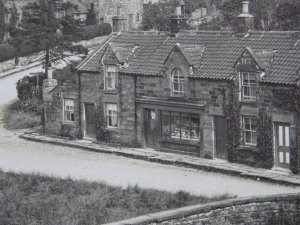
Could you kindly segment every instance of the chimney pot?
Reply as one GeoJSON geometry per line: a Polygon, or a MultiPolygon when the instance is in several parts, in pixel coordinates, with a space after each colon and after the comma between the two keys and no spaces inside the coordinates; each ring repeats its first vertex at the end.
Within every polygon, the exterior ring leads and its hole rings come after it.
{"type": "Polygon", "coordinates": [[[242,4],[243,5],[242,8],[242,12],[248,14],[249,12],[249,1],[243,1],[242,4]]]}

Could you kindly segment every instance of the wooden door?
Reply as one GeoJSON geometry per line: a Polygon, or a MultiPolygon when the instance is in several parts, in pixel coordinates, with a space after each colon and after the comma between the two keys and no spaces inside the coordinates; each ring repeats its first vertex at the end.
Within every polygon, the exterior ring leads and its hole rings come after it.
{"type": "Polygon", "coordinates": [[[145,109],[144,112],[144,124],[146,147],[153,148],[155,148],[159,136],[157,126],[157,116],[158,116],[155,110],[149,109],[145,109]]]}
{"type": "Polygon", "coordinates": [[[90,103],[85,103],[85,111],[86,129],[85,136],[91,138],[96,138],[96,133],[95,116],[95,109],[94,104],[90,103]]]}
{"type": "Polygon", "coordinates": [[[275,165],[280,167],[289,169],[290,167],[290,128],[288,124],[277,124],[276,127],[276,160],[275,165]]]}
{"type": "Polygon", "coordinates": [[[216,146],[216,150],[215,157],[227,160],[228,158],[227,140],[226,123],[226,118],[221,116],[215,116],[215,136],[216,140],[215,142],[216,146]]]}

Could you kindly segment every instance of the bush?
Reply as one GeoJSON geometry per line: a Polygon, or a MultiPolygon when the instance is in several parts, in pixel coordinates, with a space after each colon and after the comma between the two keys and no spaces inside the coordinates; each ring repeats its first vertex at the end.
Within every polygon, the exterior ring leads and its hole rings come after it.
{"type": "Polygon", "coordinates": [[[40,92],[42,86],[43,80],[46,79],[46,75],[44,74],[37,74],[39,75],[31,76],[26,76],[23,78],[17,81],[16,87],[18,95],[17,95],[20,100],[23,101],[36,97],[40,99],[42,98],[41,94],[41,90],[40,92]],[[39,76],[39,79],[37,79],[37,76],[39,76]]]}
{"type": "Polygon", "coordinates": [[[91,39],[96,37],[105,35],[109,35],[112,31],[111,25],[108,23],[100,23],[102,24],[98,24],[81,27],[78,30],[78,31],[75,36],[75,39],[80,40],[86,40],[91,39]]]}
{"type": "Polygon", "coordinates": [[[37,39],[27,39],[29,40],[24,40],[20,45],[20,50],[19,55],[21,56],[25,56],[38,52],[42,50],[42,46],[39,40],[37,39]]]}
{"type": "Polygon", "coordinates": [[[12,45],[8,44],[0,44],[0,62],[7,61],[5,60],[13,59],[15,56],[15,49],[12,45]]]}

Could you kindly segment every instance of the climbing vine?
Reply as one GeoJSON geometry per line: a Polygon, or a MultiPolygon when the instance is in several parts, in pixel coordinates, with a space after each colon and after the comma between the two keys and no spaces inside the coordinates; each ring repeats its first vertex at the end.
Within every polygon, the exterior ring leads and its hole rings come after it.
{"type": "Polygon", "coordinates": [[[98,141],[105,142],[109,142],[111,141],[111,137],[109,132],[105,130],[106,126],[106,122],[105,111],[104,106],[102,102],[102,97],[101,95],[99,101],[98,99],[98,104],[96,104],[96,114],[95,118],[96,126],[96,137],[98,141]]]}
{"type": "Polygon", "coordinates": [[[283,89],[273,89],[273,96],[274,94],[273,103],[274,105],[281,109],[290,111],[295,112],[299,112],[300,108],[300,100],[299,91],[295,88],[291,89],[287,89],[281,88],[283,89]]]}
{"type": "Polygon", "coordinates": [[[236,161],[237,152],[241,143],[241,138],[240,117],[240,103],[239,103],[237,87],[235,85],[232,81],[229,85],[229,104],[225,108],[226,122],[227,120],[226,126],[227,124],[227,148],[229,152],[229,161],[233,162],[236,161]]]}
{"type": "Polygon", "coordinates": [[[274,164],[273,142],[273,130],[272,119],[271,115],[266,108],[260,108],[258,112],[257,121],[257,147],[259,151],[257,160],[255,161],[260,165],[257,165],[257,166],[270,169],[274,164]]]}

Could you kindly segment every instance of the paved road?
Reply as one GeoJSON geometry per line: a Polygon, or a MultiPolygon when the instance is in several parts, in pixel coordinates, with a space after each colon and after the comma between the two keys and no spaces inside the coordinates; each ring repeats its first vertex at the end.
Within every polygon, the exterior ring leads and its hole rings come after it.
{"type": "Polygon", "coordinates": [[[12,100],[16,98],[17,96],[16,86],[16,82],[23,77],[29,75],[30,73],[34,73],[43,71],[42,66],[39,66],[20,72],[13,74],[15,75],[11,75],[4,77],[0,78],[0,105],[12,100]]]}
{"type": "MultiPolygon", "coordinates": [[[[65,147],[27,141],[18,138],[16,132],[12,132],[5,130],[0,124],[0,170],[9,171],[30,173],[32,172],[61,177],[70,177],[76,179],[83,179],[91,181],[103,181],[115,185],[120,185],[124,187],[137,184],[142,187],[149,188],[153,188],[175,192],[181,190],[196,194],[212,195],[217,194],[228,193],[240,196],[262,195],[280,193],[300,192],[300,187],[296,188],[271,184],[235,177],[219,174],[154,163],[131,159],[117,156],[91,152],[65,147]]],[[[29,72],[28,71],[9,77],[0,79],[0,105],[9,101],[16,97],[14,86],[15,81],[29,72]]]]}

